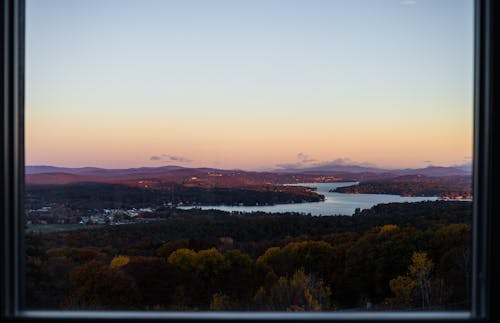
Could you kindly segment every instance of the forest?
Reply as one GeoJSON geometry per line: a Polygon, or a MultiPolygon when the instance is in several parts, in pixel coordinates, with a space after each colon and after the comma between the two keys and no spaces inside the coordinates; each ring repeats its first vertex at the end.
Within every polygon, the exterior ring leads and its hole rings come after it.
{"type": "Polygon", "coordinates": [[[53,203],[69,205],[75,209],[92,209],[142,207],[160,206],[169,203],[173,204],[198,205],[196,204],[211,205],[268,205],[288,203],[315,202],[324,200],[324,196],[316,193],[307,188],[298,186],[275,186],[271,185],[253,186],[242,188],[212,188],[190,187],[174,184],[162,189],[147,189],[119,184],[101,183],[72,183],[74,184],[46,185],[35,185],[31,184],[26,186],[26,208],[38,208],[49,203],[53,203]]]}
{"type": "Polygon", "coordinates": [[[28,307],[36,309],[55,309],[205,311],[326,311],[349,310],[465,310],[470,304],[472,202],[436,201],[430,202],[381,204],[366,210],[359,210],[352,216],[317,217],[297,214],[268,214],[264,213],[242,214],[208,210],[180,210],[170,213],[164,222],[101,227],[96,229],[63,232],[26,234],[26,278],[28,307]]]}
{"type": "Polygon", "coordinates": [[[341,187],[331,190],[339,193],[360,194],[388,194],[406,196],[436,196],[441,198],[456,199],[472,199],[472,185],[471,178],[464,176],[442,177],[428,177],[416,175],[417,176],[403,176],[392,179],[369,181],[363,181],[356,185],[341,187]]]}

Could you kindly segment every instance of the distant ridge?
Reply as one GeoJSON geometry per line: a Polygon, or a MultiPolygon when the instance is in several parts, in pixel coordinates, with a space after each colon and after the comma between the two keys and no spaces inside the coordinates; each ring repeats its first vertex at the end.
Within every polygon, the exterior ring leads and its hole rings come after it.
{"type": "Polygon", "coordinates": [[[85,167],[73,168],[53,166],[41,165],[29,165],[25,167],[25,173],[28,174],[55,173],[80,174],[119,174],[142,173],[164,171],[169,171],[173,170],[182,169],[186,167],[171,165],[173,166],[149,167],[130,168],[120,169],[110,169],[95,167],[85,167]]]}
{"type": "MultiPolygon", "coordinates": [[[[404,175],[446,176],[464,176],[471,175],[472,168],[461,167],[429,166],[424,168],[388,169],[373,167],[368,167],[357,165],[326,165],[320,166],[301,168],[275,169],[270,173],[292,174],[290,173],[305,174],[328,175],[335,175],[348,173],[357,174],[361,173],[388,174],[399,176],[404,175]]],[[[191,168],[173,165],[154,167],[142,167],[134,168],[112,169],[93,167],[84,167],[74,168],[45,165],[29,165],[25,167],[25,174],[59,173],[76,174],[105,175],[132,174],[145,173],[143,174],[177,170],[209,171],[230,172],[228,171],[248,172],[253,172],[255,171],[235,170],[230,170],[211,168],[191,168]]]]}
{"type": "Polygon", "coordinates": [[[309,173],[330,175],[334,175],[340,173],[364,173],[387,174],[400,176],[401,175],[411,175],[440,176],[464,176],[471,175],[471,172],[464,168],[437,166],[430,166],[423,168],[419,168],[413,169],[409,168],[405,169],[386,169],[374,167],[368,167],[357,165],[325,165],[323,166],[318,166],[302,168],[276,169],[274,172],[281,173],[309,173]]]}
{"type": "Polygon", "coordinates": [[[467,171],[464,169],[453,167],[429,166],[425,168],[413,169],[407,169],[392,171],[399,175],[423,175],[432,177],[435,176],[454,176],[458,175],[460,176],[471,175],[471,171],[467,171]]]}
{"type": "Polygon", "coordinates": [[[293,168],[275,169],[274,172],[283,173],[332,173],[336,172],[355,173],[386,173],[390,170],[373,167],[369,167],[357,165],[339,165],[331,164],[329,165],[315,166],[311,167],[299,168],[293,168]]]}

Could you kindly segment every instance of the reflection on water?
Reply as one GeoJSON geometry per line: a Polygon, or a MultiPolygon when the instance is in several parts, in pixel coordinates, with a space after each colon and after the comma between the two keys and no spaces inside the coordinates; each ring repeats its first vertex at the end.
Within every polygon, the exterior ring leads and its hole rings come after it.
{"type": "MultiPolygon", "coordinates": [[[[416,202],[429,200],[433,201],[439,199],[436,197],[403,197],[398,195],[376,194],[350,194],[329,192],[331,189],[358,184],[357,182],[340,182],[336,183],[309,183],[289,184],[316,188],[317,193],[325,195],[325,201],[321,202],[315,202],[288,204],[280,204],[269,206],[227,206],[223,205],[217,206],[196,206],[202,209],[215,209],[232,212],[232,211],[245,212],[254,212],[259,211],[272,213],[293,212],[308,214],[317,216],[336,215],[352,215],[356,208],[366,209],[380,203],[403,202],[416,202]]],[[[192,206],[178,207],[189,210],[192,206]]]]}

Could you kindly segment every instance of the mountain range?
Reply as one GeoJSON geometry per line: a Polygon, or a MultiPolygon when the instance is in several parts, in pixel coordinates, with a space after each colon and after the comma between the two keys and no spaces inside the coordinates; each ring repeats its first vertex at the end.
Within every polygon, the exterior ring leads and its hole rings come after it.
{"type": "Polygon", "coordinates": [[[396,175],[414,175],[437,176],[463,176],[470,175],[472,168],[467,168],[464,166],[457,166],[459,167],[450,166],[446,167],[442,166],[430,166],[423,168],[390,169],[357,165],[327,164],[327,165],[299,168],[277,169],[274,172],[283,173],[305,173],[324,174],[353,173],[371,173],[382,174],[384,173],[396,175]]]}
{"type": "Polygon", "coordinates": [[[230,170],[211,168],[190,168],[174,165],[158,167],[146,167],[119,169],[111,169],[92,167],[71,168],[41,165],[34,165],[25,167],[27,185],[63,184],[89,182],[114,183],[146,188],[162,188],[166,186],[177,184],[185,186],[210,187],[240,187],[262,185],[269,185],[310,182],[326,182],[359,181],[389,179],[407,175],[419,175],[427,177],[470,177],[470,172],[454,167],[444,167],[432,166],[424,168],[410,169],[386,169],[353,165],[328,165],[297,169],[284,169],[260,172],[254,171],[230,170]]]}
{"type": "MultiPolygon", "coordinates": [[[[286,174],[293,173],[300,174],[333,175],[341,173],[352,173],[356,174],[363,173],[368,173],[402,175],[448,176],[462,176],[471,175],[471,165],[449,166],[430,166],[423,168],[414,168],[394,169],[371,167],[356,165],[345,165],[331,164],[327,165],[299,168],[277,169],[270,171],[271,173],[286,174]]],[[[211,168],[191,168],[173,165],[154,167],[148,167],[113,169],[93,167],[85,167],[73,168],[42,165],[29,165],[25,167],[25,174],[59,173],[97,175],[141,174],[151,173],[166,172],[177,170],[210,171],[223,172],[234,171],[254,173],[254,171],[230,170],[211,168]]]]}

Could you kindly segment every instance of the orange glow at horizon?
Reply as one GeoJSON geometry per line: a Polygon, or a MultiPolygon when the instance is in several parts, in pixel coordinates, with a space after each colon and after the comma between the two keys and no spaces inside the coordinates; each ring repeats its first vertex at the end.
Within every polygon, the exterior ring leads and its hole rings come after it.
{"type": "Polygon", "coordinates": [[[446,124],[425,120],[411,124],[402,119],[377,124],[364,120],[350,120],[343,122],[310,116],[299,119],[284,119],[279,121],[253,118],[231,120],[223,119],[155,118],[148,120],[117,116],[114,120],[110,116],[100,119],[80,116],[77,122],[57,123],[47,115],[44,123],[27,117],[26,148],[27,164],[50,164],[75,167],[96,166],[111,168],[121,168],[147,166],[178,165],[189,167],[206,167],[256,169],[274,169],[283,164],[299,162],[296,154],[303,153],[315,160],[302,166],[309,166],[341,158],[348,158],[356,162],[366,162],[382,167],[422,167],[429,164],[440,165],[462,164],[464,157],[472,155],[472,126],[464,123],[461,128],[455,124],[446,124]],[[171,160],[161,155],[183,156],[183,160],[171,160]],[[159,156],[161,160],[151,160],[151,156],[159,156]]]}

